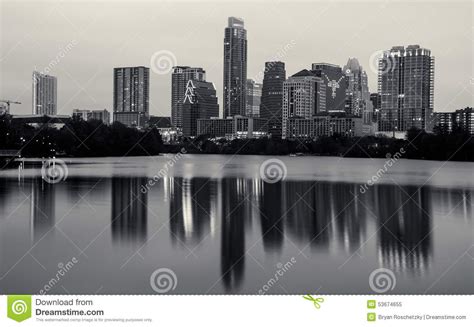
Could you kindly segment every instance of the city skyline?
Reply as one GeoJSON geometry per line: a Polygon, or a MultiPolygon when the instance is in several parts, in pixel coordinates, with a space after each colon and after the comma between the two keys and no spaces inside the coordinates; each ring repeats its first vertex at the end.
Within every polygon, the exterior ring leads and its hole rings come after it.
{"type": "MultiPolygon", "coordinates": [[[[244,19],[249,35],[249,66],[247,76],[261,83],[260,73],[264,70],[265,61],[279,60],[285,62],[288,77],[303,69],[309,69],[312,62],[327,62],[343,66],[349,57],[356,57],[367,72],[370,92],[376,92],[376,75],[372,68],[371,55],[378,51],[389,49],[395,45],[419,44],[429,49],[434,53],[437,63],[435,81],[435,111],[452,111],[472,104],[469,81],[470,72],[466,67],[471,50],[467,45],[469,41],[468,30],[464,30],[459,18],[449,28],[460,31],[458,43],[454,42],[444,48],[433,43],[449,41],[444,33],[438,33],[439,40],[426,36],[426,28],[420,24],[416,29],[410,29],[411,33],[401,33],[405,40],[390,38],[390,33],[381,41],[370,40],[375,46],[360,46],[353,52],[350,46],[343,46],[344,50],[338,48],[331,39],[338,39],[342,45],[360,40],[356,38],[345,41],[340,39],[340,29],[327,30],[327,40],[319,48],[318,36],[311,38],[299,37],[289,38],[284,28],[278,29],[277,35],[267,35],[271,42],[267,45],[264,33],[269,31],[261,26],[268,18],[264,15],[257,19],[245,4],[230,12],[233,6],[223,14],[220,6],[203,18],[204,22],[199,28],[200,41],[203,54],[198,53],[188,59],[189,54],[183,55],[183,51],[175,49],[171,46],[157,44],[153,46],[154,52],[125,46],[126,58],[134,57],[128,52],[139,53],[140,60],[118,60],[123,64],[117,64],[113,61],[102,65],[102,56],[91,56],[81,59],[81,66],[75,60],[86,51],[93,54],[101,51],[97,48],[89,49],[90,41],[77,37],[72,33],[59,41],[53,41],[57,48],[61,47],[64,55],[53,67],[49,64],[56,56],[58,49],[49,48],[33,58],[37,67],[24,66],[21,54],[28,48],[25,40],[36,41],[31,39],[36,31],[17,35],[22,32],[13,31],[4,35],[2,45],[2,77],[1,98],[19,100],[23,104],[10,107],[13,114],[27,114],[31,112],[31,71],[35,68],[40,71],[45,71],[40,67],[50,67],[47,73],[58,77],[58,114],[70,114],[73,108],[92,107],[106,108],[113,112],[111,89],[112,72],[114,67],[141,66],[150,67],[150,115],[170,115],[171,82],[170,73],[160,75],[154,72],[150,60],[155,52],[169,48],[177,59],[176,65],[189,65],[195,67],[202,67],[208,72],[209,80],[215,82],[218,96],[222,94],[222,30],[226,25],[227,16],[239,16],[244,19]],[[211,52],[214,64],[204,63],[205,54],[211,52]],[[23,83],[23,72],[28,69],[29,84],[23,83]],[[324,48],[337,53],[332,58],[324,48]],[[313,51],[305,50],[314,43],[313,51]],[[16,48],[14,37],[20,44],[16,48]],[[465,47],[459,47],[459,39],[465,47]],[[21,69],[14,73],[20,63],[21,69]],[[219,29],[215,33],[209,29],[219,29]],[[91,79],[88,85],[83,84],[91,79]],[[452,73],[447,75],[446,70],[452,73]]],[[[436,4],[430,12],[429,18],[434,18],[440,15],[463,15],[462,5],[451,9],[442,4],[436,4]]],[[[59,8],[50,8],[53,21],[60,20],[58,13],[62,12],[69,18],[72,5],[64,5],[59,8]]],[[[178,36],[168,29],[162,34],[176,40],[172,44],[186,39],[187,44],[193,49],[196,45],[187,38],[178,36]]],[[[335,17],[334,8],[330,7],[322,17],[321,23],[317,22],[308,31],[315,30],[331,17],[335,17]]],[[[386,8],[374,8],[383,12],[389,8],[396,11],[408,8],[401,4],[388,4],[386,8]]],[[[290,11],[287,18],[279,25],[292,27],[287,21],[304,13],[290,11]]],[[[2,5],[4,11],[13,10],[16,5],[8,3],[2,5]]],[[[323,4],[303,4],[316,9],[325,9],[323,4]]],[[[342,18],[347,10],[336,3],[335,7],[344,10],[339,14],[342,18]]],[[[223,99],[219,99],[221,117],[223,112],[223,99]]],[[[6,15],[4,24],[8,25],[10,15],[6,15]]],[[[354,7],[360,11],[365,5],[358,5],[354,7]]],[[[295,24],[292,29],[297,32],[299,27],[295,24]]],[[[152,42],[148,37],[143,37],[145,41],[152,42]]],[[[142,10],[138,8],[133,8],[132,12],[142,10]]],[[[271,10],[285,11],[276,7],[271,10]]],[[[65,29],[73,28],[65,24],[65,29]]],[[[122,4],[118,10],[125,8],[122,4]]],[[[166,21],[172,27],[172,22],[166,21]]],[[[55,30],[53,35],[59,34],[55,30]]]]}

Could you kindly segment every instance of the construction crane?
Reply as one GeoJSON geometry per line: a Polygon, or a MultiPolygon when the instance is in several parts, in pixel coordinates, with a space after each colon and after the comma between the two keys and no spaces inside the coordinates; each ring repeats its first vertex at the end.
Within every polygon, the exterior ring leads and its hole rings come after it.
{"type": "Polygon", "coordinates": [[[10,100],[0,100],[0,103],[5,103],[7,105],[6,109],[6,113],[9,114],[10,112],[10,104],[21,104],[21,102],[14,101],[10,100]]]}

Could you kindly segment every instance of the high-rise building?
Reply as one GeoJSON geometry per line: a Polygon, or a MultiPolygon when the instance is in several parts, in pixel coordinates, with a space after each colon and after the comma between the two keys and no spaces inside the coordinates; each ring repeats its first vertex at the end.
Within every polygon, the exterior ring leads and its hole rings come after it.
{"type": "Polygon", "coordinates": [[[197,123],[197,119],[205,119],[213,117],[218,117],[219,113],[219,106],[215,88],[213,83],[203,81],[189,80],[187,84],[184,98],[182,111],[183,121],[183,135],[193,137],[198,136],[197,123]]]}
{"type": "Polygon", "coordinates": [[[293,117],[297,117],[309,119],[319,113],[326,111],[326,86],[321,77],[319,77],[313,72],[305,69],[293,75],[286,80],[283,85],[283,96],[282,119],[282,134],[284,138],[289,135],[287,120],[293,117]]]}
{"type": "Polygon", "coordinates": [[[224,88],[223,97],[224,118],[229,116],[240,115],[245,115],[246,111],[246,94],[247,70],[247,32],[244,27],[244,22],[241,18],[228,17],[228,25],[225,29],[224,46],[224,69],[223,84],[224,88]]]}
{"type": "Polygon", "coordinates": [[[439,132],[443,132],[446,133],[456,131],[463,131],[474,135],[474,112],[473,108],[467,107],[464,109],[457,110],[454,112],[435,112],[434,115],[435,126],[439,132]]]}
{"type": "Polygon", "coordinates": [[[406,47],[400,46],[394,47],[390,50],[384,52],[382,57],[379,61],[378,84],[378,92],[381,97],[381,113],[380,117],[379,130],[388,132],[405,131],[412,127],[430,131],[433,112],[434,80],[434,57],[431,56],[431,51],[418,45],[410,45],[406,47]]]}
{"type": "Polygon", "coordinates": [[[368,86],[368,78],[365,71],[356,58],[349,58],[349,59],[343,70],[347,80],[346,99],[346,113],[353,115],[362,117],[364,124],[372,124],[373,107],[368,86]]]}
{"type": "Polygon", "coordinates": [[[174,127],[178,128],[182,128],[183,126],[182,109],[185,96],[186,86],[189,80],[206,81],[206,75],[205,70],[199,67],[177,66],[173,68],[172,72],[171,107],[171,122],[174,127]]]}
{"type": "Polygon", "coordinates": [[[268,130],[272,137],[281,138],[282,128],[282,114],[283,84],[286,79],[285,63],[278,61],[266,62],[265,67],[262,88],[262,92],[260,110],[260,117],[268,121],[268,130]]]}
{"type": "Polygon", "coordinates": [[[57,115],[57,78],[53,76],[43,74],[39,72],[34,71],[32,77],[33,84],[32,113],[35,115],[57,115]]]}
{"type": "Polygon", "coordinates": [[[341,67],[337,65],[325,63],[312,63],[312,72],[316,74],[316,76],[320,77],[326,85],[326,110],[331,111],[344,111],[345,109],[347,82],[345,74],[343,72],[341,67]]]}
{"type": "Polygon", "coordinates": [[[247,96],[246,97],[246,116],[251,117],[259,117],[260,111],[260,107],[262,91],[262,84],[258,83],[251,79],[247,80],[246,92],[247,96]]]}
{"type": "Polygon", "coordinates": [[[146,124],[149,117],[149,68],[141,66],[136,67],[132,67],[114,68],[114,85],[113,102],[114,109],[113,121],[122,122],[125,126],[143,128],[146,124]]]}

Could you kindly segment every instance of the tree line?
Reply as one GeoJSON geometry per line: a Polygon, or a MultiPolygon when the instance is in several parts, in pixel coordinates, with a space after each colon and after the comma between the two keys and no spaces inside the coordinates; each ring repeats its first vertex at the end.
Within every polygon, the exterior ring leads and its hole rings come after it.
{"type": "Polygon", "coordinates": [[[70,118],[61,129],[44,126],[40,128],[35,128],[22,122],[12,120],[10,116],[6,115],[0,117],[0,149],[20,149],[23,157],[45,157],[60,156],[83,157],[114,156],[135,156],[156,155],[162,152],[163,146],[161,135],[155,127],[145,131],[128,127],[118,122],[108,125],[98,120],[85,121],[77,117],[70,118]]]}

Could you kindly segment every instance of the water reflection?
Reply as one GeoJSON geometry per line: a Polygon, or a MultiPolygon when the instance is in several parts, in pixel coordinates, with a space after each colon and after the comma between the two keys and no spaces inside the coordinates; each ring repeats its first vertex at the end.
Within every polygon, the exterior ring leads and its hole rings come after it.
{"type": "Polygon", "coordinates": [[[137,178],[117,177],[112,179],[111,194],[111,223],[112,241],[120,243],[141,243],[145,241],[147,234],[147,213],[148,193],[142,193],[140,189],[142,185],[146,185],[147,178],[137,178]]]}
{"type": "Polygon", "coordinates": [[[370,220],[375,222],[378,242],[378,253],[380,265],[399,271],[415,271],[421,275],[429,263],[432,249],[431,222],[432,208],[430,191],[424,186],[418,192],[416,187],[401,188],[395,185],[376,186],[363,195],[358,194],[358,186],[353,184],[290,181],[272,184],[246,179],[224,179],[220,180],[198,179],[173,179],[170,198],[170,222],[171,238],[184,243],[198,243],[202,241],[210,229],[211,208],[221,207],[221,272],[225,287],[229,289],[236,289],[241,282],[245,264],[245,231],[248,225],[252,224],[252,219],[258,219],[261,231],[261,241],[265,252],[280,252],[287,237],[302,249],[327,251],[331,245],[340,247],[349,255],[356,251],[360,252],[367,238],[367,226],[370,220]]]}
{"type": "MultiPolygon", "coordinates": [[[[472,219],[472,191],[466,190],[390,185],[377,185],[360,195],[358,184],[308,181],[286,181],[268,185],[259,179],[227,178],[220,179],[168,177],[155,185],[149,192],[143,193],[140,186],[147,184],[147,179],[139,177],[113,177],[101,183],[96,195],[105,196],[104,204],[110,214],[111,240],[114,245],[146,244],[149,226],[154,226],[152,232],[162,224],[169,228],[169,239],[160,239],[162,248],[150,252],[167,253],[164,260],[174,256],[174,247],[193,249],[204,246],[215,249],[218,255],[205,263],[220,271],[221,286],[225,292],[236,292],[246,288],[247,282],[253,278],[247,272],[253,262],[248,253],[256,244],[263,257],[269,255],[277,257],[290,250],[292,255],[299,255],[299,250],[316,254],[330,254],[338,266],[356,252],[363,255],[369,241],[376,240],[376,257],[372,256],[368,258],[377,265],[410,275],[425,275],[432,269],[434,258],[433,249],[435,241],[433,217],[445,216],[462,217],[466,220],[472,219]],[[157,223],[155,215],[148,216],[149,209],[165,217],[157,223]]],[[[54,229],[56,209],[62,205],[69,206],[78,200],[78,189],[90,187],[96,183],[88,179],[70,180],[60,184],[52,185],[37,179],[25,180],[20,186],[14,181],[0,180],[0,223],[6,217],[16,195],[31,192],[29,201],[32,243],[39,241],[48,231],[54,229]]],[[[185,259],[179,257],[173,257],[174,262],[185,259]]],[[[83,245],[91,240],[84,237],[83,245]]],[[[186,266],[186,260],[179,263],[186,266]]],[[[308,262],[308,270],[313,266],[308,262]]]]}
{"type": "Polygon", "coordinates": [[[34,244],[51,231],[55,224],[55,186],[46,182],[41,179],[34,179],[31,183],[30,206],[31,228],[31,243],[34,244]]]}

